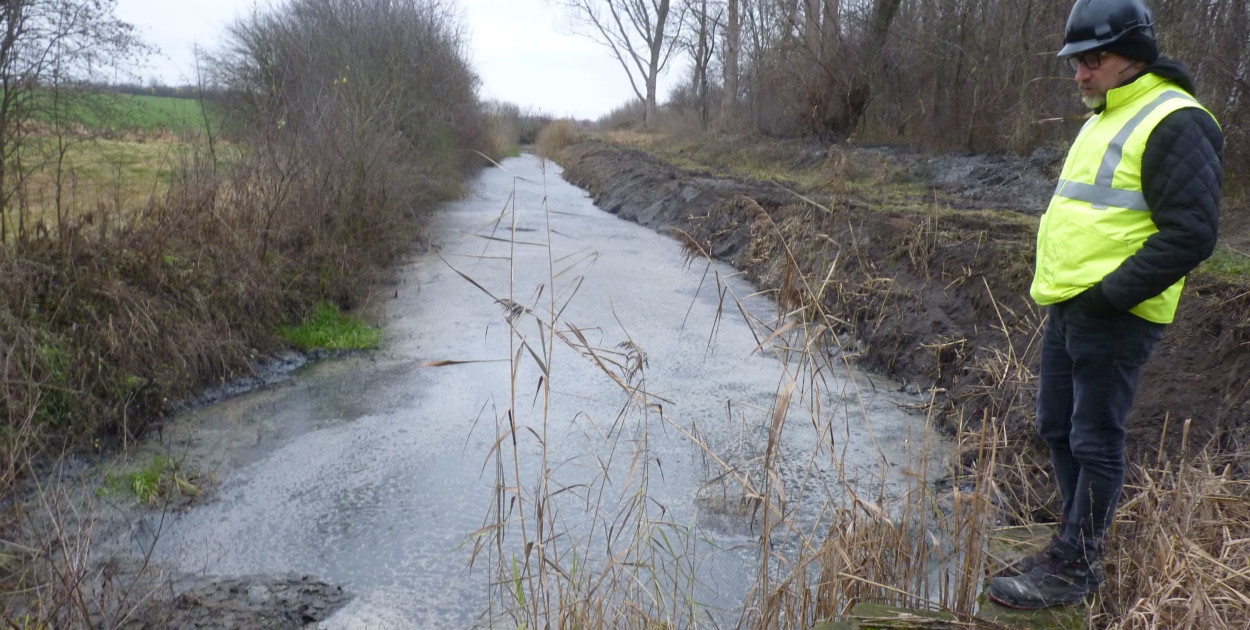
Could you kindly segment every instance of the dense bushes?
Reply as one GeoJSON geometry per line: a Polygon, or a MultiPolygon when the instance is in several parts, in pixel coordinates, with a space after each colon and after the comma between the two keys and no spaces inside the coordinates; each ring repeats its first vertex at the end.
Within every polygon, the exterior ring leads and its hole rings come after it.
{"type": "Polygon", "coordinates": [[[479,161],[473,150],[485,148],[487,127],[476,98],[477,79],[467,64],[459,28],[441,3],[428,0],[397,0],[383,3],[360,0],[293,0],[280,11],[254,17],[233,27],[231,48],[217,61],[217,77],[233,97],[234,130],[259,131],[267,149],[288,159],[298,155],[300,168],[333,171],[340,180],[330,184],[349,201],[354,194],[385,196],[385,202],[401,205],[427,195],[430,190],[446,194],[446,187],[479,161]]]}

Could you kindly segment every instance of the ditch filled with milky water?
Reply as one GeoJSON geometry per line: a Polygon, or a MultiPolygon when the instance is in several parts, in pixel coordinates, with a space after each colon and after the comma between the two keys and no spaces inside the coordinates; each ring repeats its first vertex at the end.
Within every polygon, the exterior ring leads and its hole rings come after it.
{"type": "Polygon", "coordinates": [[[222,577],[303,573],[343,587],[353,598],[318,627],[421,628],[516,627],[508,607],[534,608],[538,569],[612,602],[609,585],[651,612],[685,608],[674,620],[723,625],[739,618],[761,568],[761,538],[775,549],[796,544],[780,530],[819,532],[828,514],[848,504],[847,490],[886,508],[920,479],[936,480],[944,473],[950,446],[926,428],[922,394],[901,392],[898,383],[848,370],[835,343],[809,344],[798,326],[724,264],[687,258],[676,240],[603,212],[579,189],[561,180],[559,166],[527,154],[481,173],[464,200],[445,205],[428,216],[432,247],[397,268],[367,314],[384,328],[381,351],[311,364],[267,386],[174,417],[160,430],[160,447],[218,482],[209,497],[178,513],[144,515],[122,536],[134,541],[155,538],[155,561],[183,573],[222,577]]]}

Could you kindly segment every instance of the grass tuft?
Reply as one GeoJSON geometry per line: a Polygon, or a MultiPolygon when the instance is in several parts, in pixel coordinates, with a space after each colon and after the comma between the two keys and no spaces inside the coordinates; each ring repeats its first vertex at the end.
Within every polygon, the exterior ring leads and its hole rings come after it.
{"type": "Polygon", "coordinates": [[[1212,256],[1199,267],[1200,271],[1231,281],[1244,281],[1250,277],[1250,256],[1225,244],[1219,244],[1212,256]]]}
{"type": "Polygon", "coordinates": [[[200,493],[199,487],[191,480],[174,460],[164,455],[156,454],[147,465],[139,469],[122,473],[106,473],[104,484],[97,492],[97,496],[107,494],[116,496],[133,495],[139,502],[150,505],[157,505],[163,501],[180,496],[194,496],[200,493]]]}
{"type": "Polygon", "coordinates": [[[312,315],[301,325],[281,329],[280,334],[287,341],[304,351],[321,350],[357,350],[376,349],[381,343],[381,329],[367,324],[355,317],[341,313],[337,306],[329,302],[322,302],[317,304],[312,315]]]}

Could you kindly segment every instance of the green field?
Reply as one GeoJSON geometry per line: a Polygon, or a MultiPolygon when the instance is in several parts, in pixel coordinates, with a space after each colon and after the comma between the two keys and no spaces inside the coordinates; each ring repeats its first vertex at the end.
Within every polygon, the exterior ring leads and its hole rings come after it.
{"type": "MultiPolygon", "coordinates": [[[[205,107],[199,99],[191,98],[103,93],[88,93],[68,91],[58,97],[48,92],[40,92],[32,97],[36,107],[36,119],[51,125],[56,119],[53,112],[59,112],[61,121],[98,131],[124,132],[168,132],[178,135],[201,133],[205,130],[205,107]]],[[[215,118],[212,106],[207,105],[211,121],[215,118]]]]}
{"type": "MultiPolygon", "coordinates": [[[[144,131],[168,130],[178,134],[204,131],[205,119],[201,100],[191,98],[184,98],[149,96],[112,95],[119,103],[115,111],[116,117],[103,121],[114,128],[143,130],[144,131]]],[[[210,121],[212,116],[212,109],[209,105],[210,121]]]]}

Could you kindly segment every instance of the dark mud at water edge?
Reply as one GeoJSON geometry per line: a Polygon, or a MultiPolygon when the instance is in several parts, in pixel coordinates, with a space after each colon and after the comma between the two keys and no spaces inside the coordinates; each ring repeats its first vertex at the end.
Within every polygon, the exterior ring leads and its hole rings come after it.
{"type": "MultiPolygon", "coordinates": [[[[1029,301],[1037,218],[1049,200],[1061,155],[1040,151],[1027,158],[971,156],[921,156],[890,149],[796,148],[793,164],[827,164],[832,181],[849,171],[864,173],[869,185],[813,190],[721,177],[711,171],[686,171],[639,150],[593,141],[569,147],[560,159],[568,180],[590,191],[601,208],[660,231],[686,233],[705,251],[742,269],[761,290],[771,290],[782,303],[801,304],[804,292],[814,293],[827,310],[845,323],[839,332],[854,339],[859,364],[922,389],[937,388],[947,431],[991,417],[1005,420],[1011,448],[1044,467],[1044,450],[1032,429],[1036,360],[1044,311],[1029,301]],[[821,210],[794,193],[827,207],[821,210]]],[[[1127,432],[1130,463],[1191,455],[1211,445],[1218,454],[1246,453],[1250,423],[1250,324],[1250,291],[1201,270],[1190,276],[1177,318],[1146,368],[1127,432]]],[[[1037,518],[1051,517],[1058,505],[1042,474],[1023,474],[1015,480],[1026,508],[1037,518]]],[[[1250,232],[1241,220],[1224,221],[1223,242],[1245,243],[1250,232]]],[[[1250,474],[1250,461],[1233,461],[1243,474],[1250,474]]]]}
{"type": "Polygon", "coordinates": [[[178,594],[169,599],[144,607],[130,628],[161,628],[195,630],[217,630],[222,628],[291,629],[314,627],[348,602],[352,596],[340,586],[332,585],[307,575],[261,576],[225,579],[185,578],[170,585],[178,594]]]}
{"type": "MultiPolygon", "coordinates": [[[[16,534],[22,545],[35,541],[52,551],[55,569],[41,563],[31,569],[37,572],[56,571],[61,579],[70,580],[15,602],[6,596],[0,602],[0,618],[9,623],[3,628],[24,628],[33,605],[82,607],[80,620],[55,627],[114,628],[129,630],[203,630],[240,629],[295,630],[316,626],[351,601],[354,594],[337,585],[310,575],[291,573],[222,577],[174,570],[151,559],[152,546],[166,523],[173,521],[179,513],[213,499],[213,484],[206,479],[190,478],[203,492],[174,496],[161,508],[139,503],[132,496],[101,493],[98,477],[93,471],[100,461],[83,470],[81,460],[42,477],[39,490],[30,489],[21,501],[30,514],[27,524],[34,530],[16,534]],[[92,553],[101,540],[109,541],[105,560],[99,560],[92,553]]],[[[0,562],[5,560],[3,554],[21,548],[0,540],[0,562]]]]}

